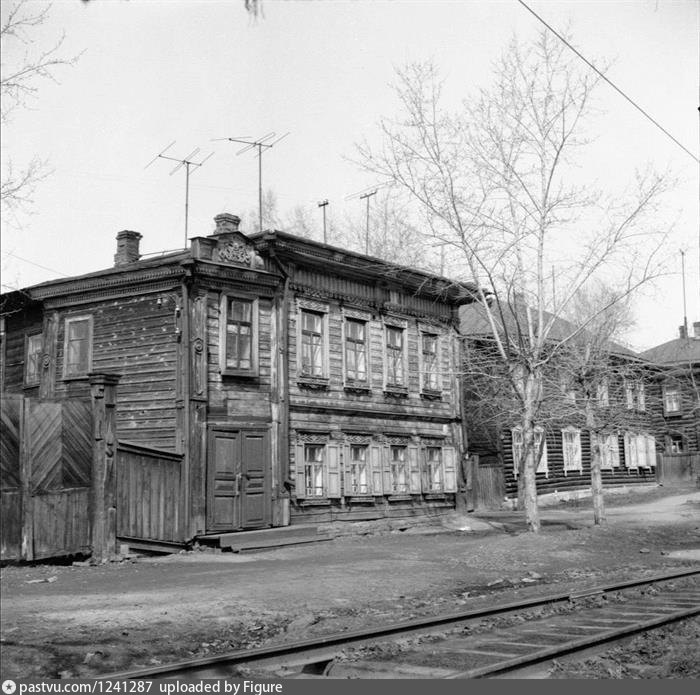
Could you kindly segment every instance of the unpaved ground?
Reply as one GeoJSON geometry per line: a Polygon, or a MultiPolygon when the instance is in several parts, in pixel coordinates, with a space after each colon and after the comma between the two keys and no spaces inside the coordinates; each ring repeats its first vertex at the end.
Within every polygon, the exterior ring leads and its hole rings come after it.
{"type": "Polygon", "coordinates": [[[520,597],[543,591],[544,583],[557,590],[585,581],[596,583],[630,574],[694,565],[700,560],[700,492],[691,489],[649,493],[633,499],[634,504],[608,509],[609,525],[593,528],[587,509],[556,509],[543,512],[545,523],[539,537],[523,532],[519,515],[509,512],[484,519],[452,519],[448,529],[431,527],[383,535],[349,536],[326,542],[247,554],[190,553],[93,567],[44,565],[7,567],[2,570],[1,677],[71,677],[103,674],[171,660],[196,657],[269,642],[334,632],[520,597]],[[469,524],[473,531],[452,530],[469,524]]]}

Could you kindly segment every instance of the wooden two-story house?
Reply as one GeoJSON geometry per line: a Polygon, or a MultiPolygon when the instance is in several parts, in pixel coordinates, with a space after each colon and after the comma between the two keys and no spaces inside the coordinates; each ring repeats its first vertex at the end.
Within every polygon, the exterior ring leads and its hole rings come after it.
{"type": "Polygon", "coordinates": [[[658,366],[655,382],[660,404],[656,418],[657,434],[666,454],[672,455],[683,454],[691,454],[700,452],[700,322],[694,322],[692,336],[684,325],[679,328],[679,337],[642,352],[641,357],[658,366]]]}
{"type": "MultiPolygon", "coordinates": [[[[542,382],[544,398],[536,419],[535,446],[542,450],[536,472],[537,492],[543,502],[583,493],[590,489],[591,450],[596,436],[602,441],[602,480],[606,488],[656,483],[657,448],[655,418],[659,403],[653,396],[654,368],[630,350],[608,340],[601,352],[606,363],[595,365],[595,382],[581,384],[580,372],[584,371],[576,356],[562,357],[566,350],[558,349],[560,358],[547,361],[542,382]],[[587,425],[584,388],[591,391],[589,397],[599,429],[593,432],[587,425]]],[[[521,405],[512,390],[494,350],[491,329],[482,305],[472,304],[461,308],[462,330],[464,337],[464,408],[470,454],[477,454],[479,468],[473,474],[490,494],[481,495],[480,502],[488,506],[513,505],[518,495],[517,465],[523,448],[523,435],[519,425],[521,405]]],[[[504,319],[511,336],[516,336],[525,324],[524,310],[506,310],[504,319]]],[[[573,325],[557,317],[552,326],[551,338],[553,345],[575,332],[573,325]]]]}
{"type": "Polygon", "coordinates": [[[2,391],[47,400],[87,395],[90,372],[121,374],[117,392],[118,483],[117,528],[121,537],[185,544],[202,535],[301,523],[309,520],[361,519],[424,514],[454,507],[458,460],[464,449],[459,378],[458,307],[475,300],[472,286],[277,231],[243,235],[236,215],[220,214],[213,235],[195,237],[184,251],[141,257],[139,232],[119,231],[114,266],[98,272],[52,281],[3,295],[2,391]]]}

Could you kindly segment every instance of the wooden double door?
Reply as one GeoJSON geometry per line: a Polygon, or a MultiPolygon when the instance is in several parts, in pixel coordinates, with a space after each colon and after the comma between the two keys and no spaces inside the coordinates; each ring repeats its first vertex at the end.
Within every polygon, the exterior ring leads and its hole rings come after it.
{"type": "Polygon", "coordinates": [[[207,532],[265,528],[271,525],[271,471],[269,431],[265,429],[223,429],[211,428],[209,432],[208,453],[207,532]]]}

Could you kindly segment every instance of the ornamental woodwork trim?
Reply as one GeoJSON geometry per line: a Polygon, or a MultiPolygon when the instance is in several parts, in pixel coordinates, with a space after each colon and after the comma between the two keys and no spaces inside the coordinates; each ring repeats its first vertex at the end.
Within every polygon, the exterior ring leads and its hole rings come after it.
{"type": "Polygon", "coordinates": [[[326,302],[322,302],[302,297],[296,297],[298,310],[308,310],[321,313],[329,313],[329,304],[326,302]]]}

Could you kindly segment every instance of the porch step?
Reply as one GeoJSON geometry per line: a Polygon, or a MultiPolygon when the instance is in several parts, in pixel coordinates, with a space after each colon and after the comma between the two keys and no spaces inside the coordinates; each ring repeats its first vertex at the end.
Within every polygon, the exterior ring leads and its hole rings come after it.
{"type": "Polygon", "coordinates": [[[200,541],[216,542],[220,548],[229,548],[235,552],[247,550],[270,548],[324,541],[333,539],[330,535],[318,532],[318,527],[314,525],[301,525],[257,530],[214,534],[199,538],[200,541]]]}

